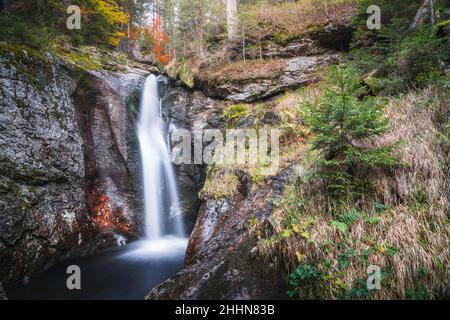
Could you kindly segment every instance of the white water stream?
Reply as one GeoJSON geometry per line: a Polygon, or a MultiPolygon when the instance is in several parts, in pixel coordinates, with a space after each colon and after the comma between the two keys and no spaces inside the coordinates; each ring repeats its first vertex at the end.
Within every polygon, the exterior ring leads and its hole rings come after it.
{"type": "Polygon", "coordinates": [[[166,124],[162,118],[161,101],[158,88],[158,78],[154,75],[150,75],[146,80],[144,86],[141,100],[140,111],[137,128],[137,133],[139,141],[143,171],[144,196],[145,218],[145,238],[156,244],[160,244],[170,245],[171,241],[160,241],[168,237],[184,238],[185,236],[181,214],[176,180],[173,166],[171,162],[170,151],[167,141],[167,131],[166,124]]]}

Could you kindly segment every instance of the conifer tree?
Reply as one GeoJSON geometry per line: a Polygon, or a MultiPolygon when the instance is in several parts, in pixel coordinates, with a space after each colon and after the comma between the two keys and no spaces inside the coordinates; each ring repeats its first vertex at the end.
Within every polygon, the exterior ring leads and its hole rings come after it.
{"type": "Polygon", "coordinates": [[[380,167],[392,167],[396,165],[396,161],[391,152],[395,144],[377,148],[364,147],[363,141],[381,135],[389,129],[388,120],[383,114],[384,104],[380,100],[373,97],[361,97],[365,89],[361,84],[357,73],[354,69],[347,67],[333,67],[328,80],[329,84],[323,96],[316,101],[303,103],[302,108],[306,122],[315,135],[312,146],[314,150],[318,150],[320,155],[316,162],[319,177],[324,179],[328,189],[334,193],[345,192],[355,186],[356,179],[364,177],[368,169],[380,167]]]}

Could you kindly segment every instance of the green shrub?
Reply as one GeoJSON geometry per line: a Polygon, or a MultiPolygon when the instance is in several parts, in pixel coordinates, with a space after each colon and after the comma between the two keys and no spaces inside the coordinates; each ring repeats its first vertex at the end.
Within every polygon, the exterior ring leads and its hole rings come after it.
{"type": "Polygon", "coordinates": [[[444,71],[441,65],[445,60],[448,60],[448,53],[450,49],[449,42],[447,37],[437,37],[433,32],[431,27],[427,26],[420,29],[419,31],[404,38],[400,44],[398,51],[395,55],[397,63],[399,76],[404,79],[407,83],[412,85],[417,84],[427,84],[434,78],[435,80],[444,75],[444,71]]]}
{"type": "Polygon", "coordinates": [[[353,68],[334,67],[331,71],[328,81],[329,85],[324,94],[319,100],[311,102],[307,101],[302,104],[302,111],[306,122],[315,136],[312,143],[313,149],[319,151],[320,156],[314,161],[318,169],[316,176],[324,180],[328,190],[335,194],[346,193],[355,187],[358,178],[364,178],[367,170],[382,167],[394,167],[398,161],[390,154],[394,145],[376,148],[363,147],[360,141],[381,135],[389,129],[388,121],[383,114],[384,104],[378,99],[371,97],[360,98],[361,94],[364,89],[361,85],[358,75],[353,68]]]}
{"type": "Polygon", "coordinates": [[[294,272],[290,274],[290,278],[289,283],[291,285],[291,289],[287,293],[291,298],[295,297],[301,291],[300,298],[313,298],[316,296],[315,293],[316,286],[315,282],[319,281],[323,278],[320,270],[313,266],[309,265],[301,265],[296,268],[294,272]]]}

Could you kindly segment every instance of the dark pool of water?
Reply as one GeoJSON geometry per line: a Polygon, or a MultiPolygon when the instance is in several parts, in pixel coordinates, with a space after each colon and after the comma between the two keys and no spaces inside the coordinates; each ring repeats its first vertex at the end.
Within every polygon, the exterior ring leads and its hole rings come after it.
{"type": "Polygon", "coordinates": [[[89,257],[64,261],[35,276],[26,284],[21,284],[6,291],[8,298],[12,300],[19,299],[24,300],[33,299],[44,300],[63,299],[92,300],[90,299],[113,300],[121,299],[132,300],[140,300],[155,286],[174,275],[183,268],[184,253],[187,240],[169,237],[155,242],[141,241],[113,250],[108,251],[89,257]],[[66,273],[69,265],[79,265],[81,272],[81,290],[69,290],[66,284],[67,278],[71,275],[66,273]]]}

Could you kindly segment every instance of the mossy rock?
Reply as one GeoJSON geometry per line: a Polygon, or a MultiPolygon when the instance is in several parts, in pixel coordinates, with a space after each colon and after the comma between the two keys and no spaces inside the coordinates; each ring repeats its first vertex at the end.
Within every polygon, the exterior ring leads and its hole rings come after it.
{"type": "Polygon", "coordinates": [[[433,29],[436,35],[441,37],[450,36],[450,20],[444,20],[446,21],[442,21],[436,24],[433,29]]]}
{"type": "Polygon", "coordinates": [[[4,58],[7,67],[16,69],[18,74],[22,75],[36,88],[41,91],[44,91],[43,83],[38,78],[40,72],[47,78],[52,78],[52,64],[44,53],[32,48],[23,45],[11,44],[4,44],[0,44],[0,56],[4,58]]]}

